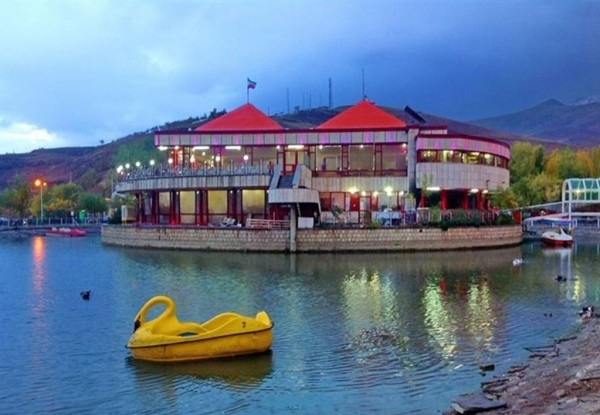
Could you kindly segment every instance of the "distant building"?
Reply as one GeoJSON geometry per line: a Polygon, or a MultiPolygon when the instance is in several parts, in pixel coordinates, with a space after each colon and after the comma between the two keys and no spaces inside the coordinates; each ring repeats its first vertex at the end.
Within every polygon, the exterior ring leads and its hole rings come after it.
{"type": "Polygon", "coordinates": [[[204,124],[192,131],[160,131],[155,133],[155,145],[165,152],[168,164],[158,167],[134,169],[124,172],[117,186],[117,192],[133,193],[139,202],[137,218],[139,223],[207,225],[232,217],[240,224],[250,218],[289,219],[292,208],[298,217],[308,217],[323,221],[334,221],[342,211],[345,220],[356,224],[372,219],[374,212],[389,211],[405,212],[437,204],[442,209],[489,209],[490,192],[508,187],[510,148],[507,144],[489,138],[460,134],[449,134],[446,126],[428,125],[424,119],[407,107],[398,117],[378,107],[370,101],[361,101],[312,129],[287,129],[249,103],[204,124]]]}

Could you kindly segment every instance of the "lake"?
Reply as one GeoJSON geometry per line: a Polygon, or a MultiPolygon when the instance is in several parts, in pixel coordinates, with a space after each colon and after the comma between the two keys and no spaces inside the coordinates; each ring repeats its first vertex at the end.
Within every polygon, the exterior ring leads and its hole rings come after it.
{"type": "Polygon", "coordinates": [[[334,413],[431,414],[447,410],[457,394],[478,390],[479,383],[527,359],[526,346],[541,346],[578,328],[580,307],[600,302],[600,244],[579,242],[571,249],[543,249],[539,243],[494,250],[420,253],[284,254],[260,254],[139,250],[103,246],[98,235],[79,238],[34,237],[21,241],[0,240],[0,322],[4,338],[0,344],[0,413],[7,414],[269,414],[330,414],[334,413]],[[202,322],[222,312],[229,311],[250,315],[265,309],[275,322],[272,352],[260,355],[176,365],[146,363],[132,360],[125,346],[132,331],[134,315],[149,298],[161,294],[174,298],[180,320],[202,322]],[[479,365],[492,363],[497,367],[494,372],[480,373],[479,365]],[[91,289],[91,299],[85,302],[78,293],[91,289]],[[524,264],[514,267],[511,261],[522,256],[524,264]],[[566,276],[567,282],[556,282],[556,275],[566,276]]]}

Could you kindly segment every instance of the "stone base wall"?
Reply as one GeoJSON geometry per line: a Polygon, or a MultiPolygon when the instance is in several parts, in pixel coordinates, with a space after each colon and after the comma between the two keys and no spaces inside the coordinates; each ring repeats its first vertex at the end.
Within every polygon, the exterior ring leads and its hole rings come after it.
{"type": "Polygon", "coordinates": [[[463,227],[451,228],[445,231],[438,228],[407,228],[397,229],[391,228],[369,229],[345,229],[307,230],[299,231],[297,239],[297,249],[304,252],[319,251],[415,251],[484,248],[515,245],[522,243],[521,226],[495,226],[493,227],[463,227]]]}
{"type": "MultiPolygon", "coordinates": [[[[296,241],[297,252],[385,251],[418,251],[486,248],[516,245],[522,243],[521,225],[505,226],[451,228],[445,231],[437,228],[383,228],[377,229],[298,229],[296,241]]],[[[149,227],[106,225],[101,230],[102,243],[109,245],[145,248],[196,250],[289,252],[290,247],[289,230],[270,230],[238,228],[197,228],[157,226],[149,227]]]]}

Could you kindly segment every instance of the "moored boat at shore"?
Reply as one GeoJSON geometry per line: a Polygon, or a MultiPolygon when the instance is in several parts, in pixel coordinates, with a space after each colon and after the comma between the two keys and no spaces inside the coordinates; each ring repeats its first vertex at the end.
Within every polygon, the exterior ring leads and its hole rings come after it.
{"type": "Polygon", "coordinates": [[[542,233],[541,238],[542,242],[546,245],[551,246],[563,246],[561,247],[571,246],[573,243],[573,237],[567,233],[561,228],[558,230],[553,230],[547,231],[542,233]]]}
{"type": "Polygon", "coordinates": [[[254,318],[230,312],[220,314],[206,322],[201,324],[193,322],[179,322],[175,314],[175,304],[171,298],[164,296],[156,296],[151,299],[140,309],[134,321],[134,331],[127,345],[134,358],[151,361],[166,362],[186,361],[242,355],[264,352],[270,349],[272,342],[272,323],[266,312],[262,311],[256,314],[254,318]],[[162,304],[167,308],[157,317],[150,321],[146,320],[148,311],[155,306],[162,304]]]}
{"type": "Polygon", "coordinates": [[[58,227],[60,228],[53,227],[53,228],[45,232],[47,236],[58,236],[77,237],[86,236],[86,231],[81,229],[66,227],[58,227]]]}

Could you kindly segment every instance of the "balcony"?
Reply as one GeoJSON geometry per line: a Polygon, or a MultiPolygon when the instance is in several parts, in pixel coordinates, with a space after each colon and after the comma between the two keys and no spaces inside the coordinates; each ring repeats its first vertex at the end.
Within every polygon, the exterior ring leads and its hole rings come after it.
{"type": "Polygon", "coordinates": [[[189,167],[161,165],[156,167],[146,168],[135,168],[122,171],[119,175],[116,187],[116,192],[146,191],[161,189],[174,189],[221,188],[252,187],[262,187],[267,188],[272,174],[272,167],[262,164],[246,164],[241,166],[205,167],[207,166],[189,167]]]}

